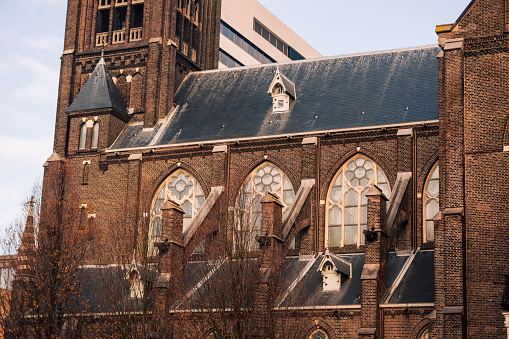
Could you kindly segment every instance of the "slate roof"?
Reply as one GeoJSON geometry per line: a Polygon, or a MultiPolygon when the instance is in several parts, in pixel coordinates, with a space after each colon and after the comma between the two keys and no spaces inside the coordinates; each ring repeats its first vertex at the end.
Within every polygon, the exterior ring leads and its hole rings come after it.
{"type": "MultiPolygon", "coordinates": [[[[281,294],[278,302],[281,307],[306,307],[348,305],[361,305],[361,276],[364,263],[364,253],[359,254],[331,255],[332,259],[336,256],[352,265],[352,277],[343,276],[341,287],[338,291],[323,291],[322,276],[318,269],[324,258],[323,254],[310,259],[301,260],[297,257],[286,257],[281,278],[281,294]]],[[[389,254],[387,270],[387,291],[395,290],[386,302],[390,304],[413,303],[434,303],[434,285],[433,281],[434,273],[434,251],[418,251],[405,272],[405,265],[411,258],[411,254],[403,255],[397,255],[394,251],[389,254]],[[397,279],[401,273],[402,279],[397,279]]],[[[174,307],[178,309],[196,309],[226,307],[230,307],[232,302],[230,295],[231,287],[228,281],[231,273],[236,271],[229,260],[221,264],[217,263],[191,262],[187,264],[185,276],[185,296],[174,307]],[[213,298],[210,291],[212,289],[213,298]]],[[[242,264],[256,268],[259,263],[255,260],[242,264]]]]}
{"type": "MultiPolygon", "coordinates": [[[[440,50],[436,45],[416,48],[302,61],[287,63],[190,73],[185,79],[174,97],[175,104],[180,108],[168,118],[172,120],[164,126],[164,130],[152,142],[152,146],[177,145],[184,143],[196,143],[208,141],[266,136],[393,124],[398,124],[438,119],[438,63],[436,56],[440,50]],[[267,92],[278,68],[295,86],[297,99],[292,103],[289,111],[284,113],[272,113],[272,98],[267,92]]],[[[117,149],[149,146],[150,142],[143,144],[133,142],[129,136],[140,129],[139,125],[128,125],[110,149],[117,149]]]]}
{"type": "Polygon", "coordinates": [[[434,251],[430,250],[428,251],[418,251],[408,270],[391,297],[388,303],[434,303],[434,251]]]}
{"type": "MultiPolygon", "coordinates": [[[[341,288],[337,291],[322,291],[322,274],[317,270],[325,255],[300,260],[298,256],[285,258],[281,279],[281,293],[276,302],[280,307],[316,307],[346,305],[361,305],[361,276],[364,263],[364,253],[356,254],[330,255],[352,264],[352,277],[343,274],[341,288]]],[[[232,293],[231,277],[241,272],[246,275],[257,273],[260,262],[256,259],[249,259],[241,262],[227,260],[206,262],[202,261],[188,262],[184,272],[184,293],[182,298],[171,307],[178,310],[194,309],[223,308],[231,307],[235,302],[235,296],[248,299],[242,301],[247,308],[251,305],[254,291],[248,283],[244,292],[232,293]]],[[[92,313],[115,312],[126,307],[132,311],[140,311],[142,307],[140,299],[125,298],[130,294],[130,282],[127,278],[131,268],[115,265],[103,266],[83,267],[78,275],[80,281],[78,298],[74,304],[78,313],[92,313]]],[[[411,304],[434,303],[434,250],[417,251],[406,271],[405,266],[412,255],[398,255],[394,252],[389,253],[387,272],[387,291],[393,291],[384,302],[390,304],[411,304]]],[[[150,269],[145,272],[139,265],[137,269],[148,284],[155,280],[156,272],[150,269]]],[[[256,281],[257,277],[246,276],[246,281],[256,281]]],[[[147,307],[151,309],[151,295],[149,295],[147,307]]]]}
{"type": "Polygon", "coordinates": [[[67,109],[66,112],[69,113],[110,108],[122,113],[128,114],[127,110],[119,92],[108,70],[103,58],[101,59],[73,102],[67,109]]]}
{"type": "MultiPolygon", "coordinates": [[[[104,313],[117,312],[121,310],[128,310],[134,312],[142,311],[142,300],[138,298],[130,298],[131,283],[128,277],[131,267],[116,265],[109,265],[107,266],[87,266],[81,267],[77,274],[78,283],[75,290],[75,295],[76,299],[72,301],[70,307],[72,312],[81,313],[104,313]]],[[[148,281],[154,281],[156,272],[150,269],[144,272],[142,266],[138,264],[137,269],[142,278],[148,281]]],[[[151,308],[152,295],[149,294],[147,300],[147,307],[151,308]]]]}

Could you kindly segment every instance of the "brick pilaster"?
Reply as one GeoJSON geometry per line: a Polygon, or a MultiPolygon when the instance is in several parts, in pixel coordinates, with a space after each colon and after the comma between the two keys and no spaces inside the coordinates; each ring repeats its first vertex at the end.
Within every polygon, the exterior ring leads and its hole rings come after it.
{"type": "Polygon", "coordinates": [[[400,213],[404,211],[408,219],[406,223],[402,225],[400,224],[397,225],[397,243],[398,251],[407,251],[412,250],[413,237],[413,227],[415,227],[412,210],[414,206],[413,201],[415,199],[414,186],[416,175],[414,172],[414,159],[417,155],[414,152],[414,135],[415,131],[411,128],[403,128],[398,130],[398,150],[397,154],[398,158],[397,163],[398,172],[411,172],[412,176],[411,180],[402,199],[400,206],[400,213]]]}
{"type": "Polygon", "coordinates": [[[387,199],[378,187],[373,186],[366,195],[368,199],[368,217],[367,222],[368,228],[364,233],[366,238],[365,255],[365,260],[361,278],[362,282],[361,311],[361,328],[358,333],[360,338],[381,338],[381,325],[379,307],[380,301],[386,290],[388,253],[389,249],[389,240],[386,231],[386,205],[387,199]]]}
{"type": "Polygon", "coordinates": [[[150,39],[147,66],[146,105],[145,106],[146,110],[144,118],[144,127],[149,128],[153,127],[157,121],[158,117],[157,111],[158,111],[159,96],[160,80],[161,77],[160,70],[162,42],[162,37],[150,39]]]}
{"type": "Polygon", "coordinates": [[[127,235],[129,236],[129,240],[134,241],[128,244],[125,249],[127,251],[132,251],[135,247],[137,243],[137,236],[142,230],[138,229],[139,219],[140,191],[141,180],[142,154],[131,154],[128,159],[128,164],[129,168],[127,174],[127,195],[125,208],[126,218],[127,235]]]}
{"type": "Polygon", "coordinates": [[[159,273],[154,287],[154,298],[155,332],[159,334],[159,338],[171,338],[173,325],[170,321],[169,308],[173,304],[182,296],[183,290],[183,277],[185,261],[184,256],[184,247],[182,243],[183,219],[184,212],[178,204],[172,201],[167,201],[161,208],[163,216],[162,221],[162,231],[161,236],[162,242],[156,244],[159,250],[159,273]]]}
{"type": "Polygon", "coordinates": [[[262,235],[257,237],[262,253],[261,257],[260,278],[255,292],[253,310],[253,330],[251,334],[251,338],[267,338],[272,336],[275,325],[273,314],[273,302],[275,298],[279,293],[280,285],[280,272],[283,260],[282,219],[282,210],[283,204],[280,202],[278,197],[270,193],[267,193],[262,200],[262,235]]]}
{"type": "MultiPolygon", "coordinates": [[[[302,237],[300,240],[300,253],[306,255],[310,255],[319,251],[318,238],[318,222],[317,218],[318,214],[317,208],[319,197],[318,199],[319,175],[317,165],[319,157],[319,144],[320,140],[316,137],[312,137],[308,138],[304,138],[302,142],[302,157],[301,155],[302,178],[315,178],[316,184],[312,189],[301,211],[300,215],[309,215],[311,222],[311,227],[302,233],[302,237]]],[[[299,218],[297,220],[298,223],[299,218]]]]}
{"type": "Polygon", "coordinates": [[[440,140],[439,148],[440,160],[440,209],[442,213],[442,218],[438,224],[442,228],[436,232],[435,240],[437,251],[435,255],[435,275],[436,285],[438,289],[435,298],[435,305],[437,314],[431,337],[436,338],[458,338],[466,335],[465,285],[464,273],[465,261],[464,253],[465,247],[465,227],[463,219],[463,213],[465,192],[464,109],[464,66],[463,39],[452,39],[444,41],[444,49],[439,58],[439,72],[440,94],[439,98],[440,140]]]}

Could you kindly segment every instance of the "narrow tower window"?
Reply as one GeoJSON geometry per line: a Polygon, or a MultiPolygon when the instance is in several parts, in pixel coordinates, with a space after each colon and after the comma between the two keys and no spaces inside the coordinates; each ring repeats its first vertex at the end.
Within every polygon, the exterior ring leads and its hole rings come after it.
{"type": "Polygon", "coordinates": [[[437,163],[431,171],[424,189],[425,194],[423,195],[424,211],[424,219],[423,242],[429,242],[434,241],[434,223],[433,219],[439,211],[439,167],[437,163]]]}
{"type": "Polygon", "coordinates": [[[116,8],[116,30],[120,30],[125,28],[126,27],[126,23],[127,7],[118,7],[120,8],[116,8]]]}
{"type": "Polygon", "coordinates": [[[83,122],[80,128],[80,136],[79,149],[85,149],[86,147],[87,128],[86,122],[83,122]]]}
{"type": "Polygon", "coordinates": [[[98,21],[100,24],[98,33],[108,32],[109,28],[110,15],[110,11],[109,9],[99,10],[99,16],[98,21]]]}
{"type": "Polygon", "coordinates": [[[90,161],[84,161],[83,163],[83,167],[82,184],[84,185],[88,184],[89,176],[89,171],[90,161]]]}
{"type": "Polygon", "coordinates": [[[144,6],[143,4],[139,4],[137,5],[133,5],[132,8],[132,27],[135,28],[142,27],[143,25],[143,14],[144,6]]]}
{"type": "Polygon", "coordinates": [[[92,148],[96,148],[98,147],[99,133],[99,122],[95,122],[93,126],[92,137],[92,148]]]}

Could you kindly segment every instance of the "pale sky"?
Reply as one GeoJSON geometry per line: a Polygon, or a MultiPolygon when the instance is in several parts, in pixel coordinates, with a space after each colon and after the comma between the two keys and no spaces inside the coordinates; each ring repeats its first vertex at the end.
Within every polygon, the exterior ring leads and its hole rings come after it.
{"type": "MultiPolygon", "coordinates": [[[[60,59],[62,51],[66,9],[66,0],[0,0],[0,44],[2,48],[0,59],[0,146],[0,225],[0,232],[16,217],[21,205],[26,200],[34,183],[42,178],[43,170],[42,165],[52,152],[60,59]]],[[[436,44],[437,40],[434,30],[436,25],[454,22],[468,4],[470,0],[428,0],[424,1],[404,0],[366,0],[362,1],[328,0],[258,0],[325,57],[329,56],[436,44]]]]}

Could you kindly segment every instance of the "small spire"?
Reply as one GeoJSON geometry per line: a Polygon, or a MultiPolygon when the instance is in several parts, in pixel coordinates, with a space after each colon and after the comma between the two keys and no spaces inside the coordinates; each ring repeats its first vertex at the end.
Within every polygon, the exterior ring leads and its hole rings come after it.
{"type": "Polygon", "coordinates": [[[131,265],[134,267],[136,267],[136,249],[134,249],[132,259],[131,265]]]}
{"type": "Polygon", "coordinates": [[[101,56],[100,60],[98,64],[105,64],[104,57],[104,49],[106,45],[106,42],[103,42],[101,52],[101,56]]]}
{"type": "Polygon", "coordinates": [[[31,264],[35,257],[36,246],[35,245],[35,232],[33,212],[33,207],[35,203],[33,195],[29,202],[29,210],[24,230],[22,236],[20,245],[18,249],[18,259],[15,266],[18,271],[18,277],[16,278],[21,278],[29,273],[31,269],[31,264]]]}
{"type": "Polygon", "coordinates": [[[33,195],[28,203],[29,205],[29,209],[28,216],[34,217],[33,216],[33,208],[35,203],[33,195]]]}
{"type": "Polygon", "coordinates": [[[104,41],[102,45],[101,56],[102,59],[104,56],[104,49],[107,44],[105,41],[104,41]]]}

